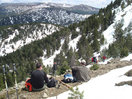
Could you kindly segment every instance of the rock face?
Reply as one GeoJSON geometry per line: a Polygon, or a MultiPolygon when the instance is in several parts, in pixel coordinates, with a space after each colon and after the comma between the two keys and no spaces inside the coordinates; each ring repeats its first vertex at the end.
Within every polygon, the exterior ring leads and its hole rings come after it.
{"type": "Polygon", "coordinates": [[[127,76],[132,76],[132,70],[131,70],[126,73],[124,74],[127,76]]]}

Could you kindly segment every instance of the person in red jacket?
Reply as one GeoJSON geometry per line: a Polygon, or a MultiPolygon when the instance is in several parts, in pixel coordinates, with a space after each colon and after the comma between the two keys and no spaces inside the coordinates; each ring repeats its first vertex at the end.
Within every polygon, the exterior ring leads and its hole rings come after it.
{"type": "Polygon", "coordinates": [[[106,56],[104,56],[102,58],[104,63],[105,59],[106,61],[106,56]]]}
{"type": "Polygon", "coordinates": [[[93,63],[97,63],[97,59],[94,55],[94,57],[92,57],[92,61],[93,63]]]}

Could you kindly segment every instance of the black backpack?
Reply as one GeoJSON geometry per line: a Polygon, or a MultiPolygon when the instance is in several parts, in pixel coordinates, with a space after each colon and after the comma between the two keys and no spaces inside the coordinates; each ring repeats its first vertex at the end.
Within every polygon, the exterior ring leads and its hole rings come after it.
{"type": "Polygon", "coordinates": [[[97,61],[96,57],[93,57],[93,62],[97,63],[97,61]]]}
{"type": "Polygon", "coordinates": [[[54,87],[56,87],[57,83],[57,79],[56,81],[55,79],[51,77],[50,79],[49,77],[49,81],[47,85],[49,88],[54,87]]]}

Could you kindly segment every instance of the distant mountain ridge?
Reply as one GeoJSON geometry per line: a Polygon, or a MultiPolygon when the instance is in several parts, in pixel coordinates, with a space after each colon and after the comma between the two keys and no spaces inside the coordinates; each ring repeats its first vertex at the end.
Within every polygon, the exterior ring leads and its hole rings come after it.
{"type": "Polygon", "coordinates": [[[7,4],[9,3],[5,3],[0,5],[0,26],[5,25],[21,24],[25,23],[38,22],[45,22],[54,24],[63,25],[68,25],[72,23],[78,22],[83,20],[92,14],[98,13],[99,9],[85,5],[73,5],[65,4],[47,3],[15,3],[7,4]]]}
{"type": "Polygon", "coordinates": [[[93,14],[98,12],[100,10],[97,8],[86,5],[82,4],[79,5],[76,5],[72,7],[66,8],[67,9],[70,11],[71,11],[82,14],[93,14]]]}
{"type": "Polygon", "coordinates": [[[73,10],[77,10],[84,11],[88,13],[91,11],[92,12],[96,11],[97,13],[99,10],[99,9],[94,7],[82,4],[78,5],[63,4],[51,3],[2,3],[0,6],[0,8],[1,6],[3,10],[4,8],[6,12],[11,12],[9,13],[13,12],[17,14],[19,14],[29,10],[39,8],[39,9],[42,8],[48,8],[52,7],[59,8],[63,8],[63,9],[72,11],[73,10]]]}

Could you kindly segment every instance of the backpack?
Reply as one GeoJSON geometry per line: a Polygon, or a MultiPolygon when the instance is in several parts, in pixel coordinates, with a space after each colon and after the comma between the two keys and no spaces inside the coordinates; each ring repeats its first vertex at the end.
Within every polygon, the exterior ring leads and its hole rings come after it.
{"type": "Polygon", "coordinates": [[[64,80],[62,80],[66,83],[70,83],[73,82],[73,78],[72,74],[68,74],[70,73],[64,75],[64,80]]]}
{"type": "Polygon", "coordinates": [[[93,62],[97,63],[97,61],[96,57],[93,57],[93,62]]]}
{"type": "Polygon", "coordinates": [[[47,85],[49,88],[54,87],[56,87],[57,83],[57,79],[56,81],[52,76],[50,79],[49,77],[49,81],[47,85]]]}
{"type": "Polygon", "coordinates": [[[25,86],[30,93],[32,90],[32,88],[31,79],[27,79],[25,83],[25,86]]]}

